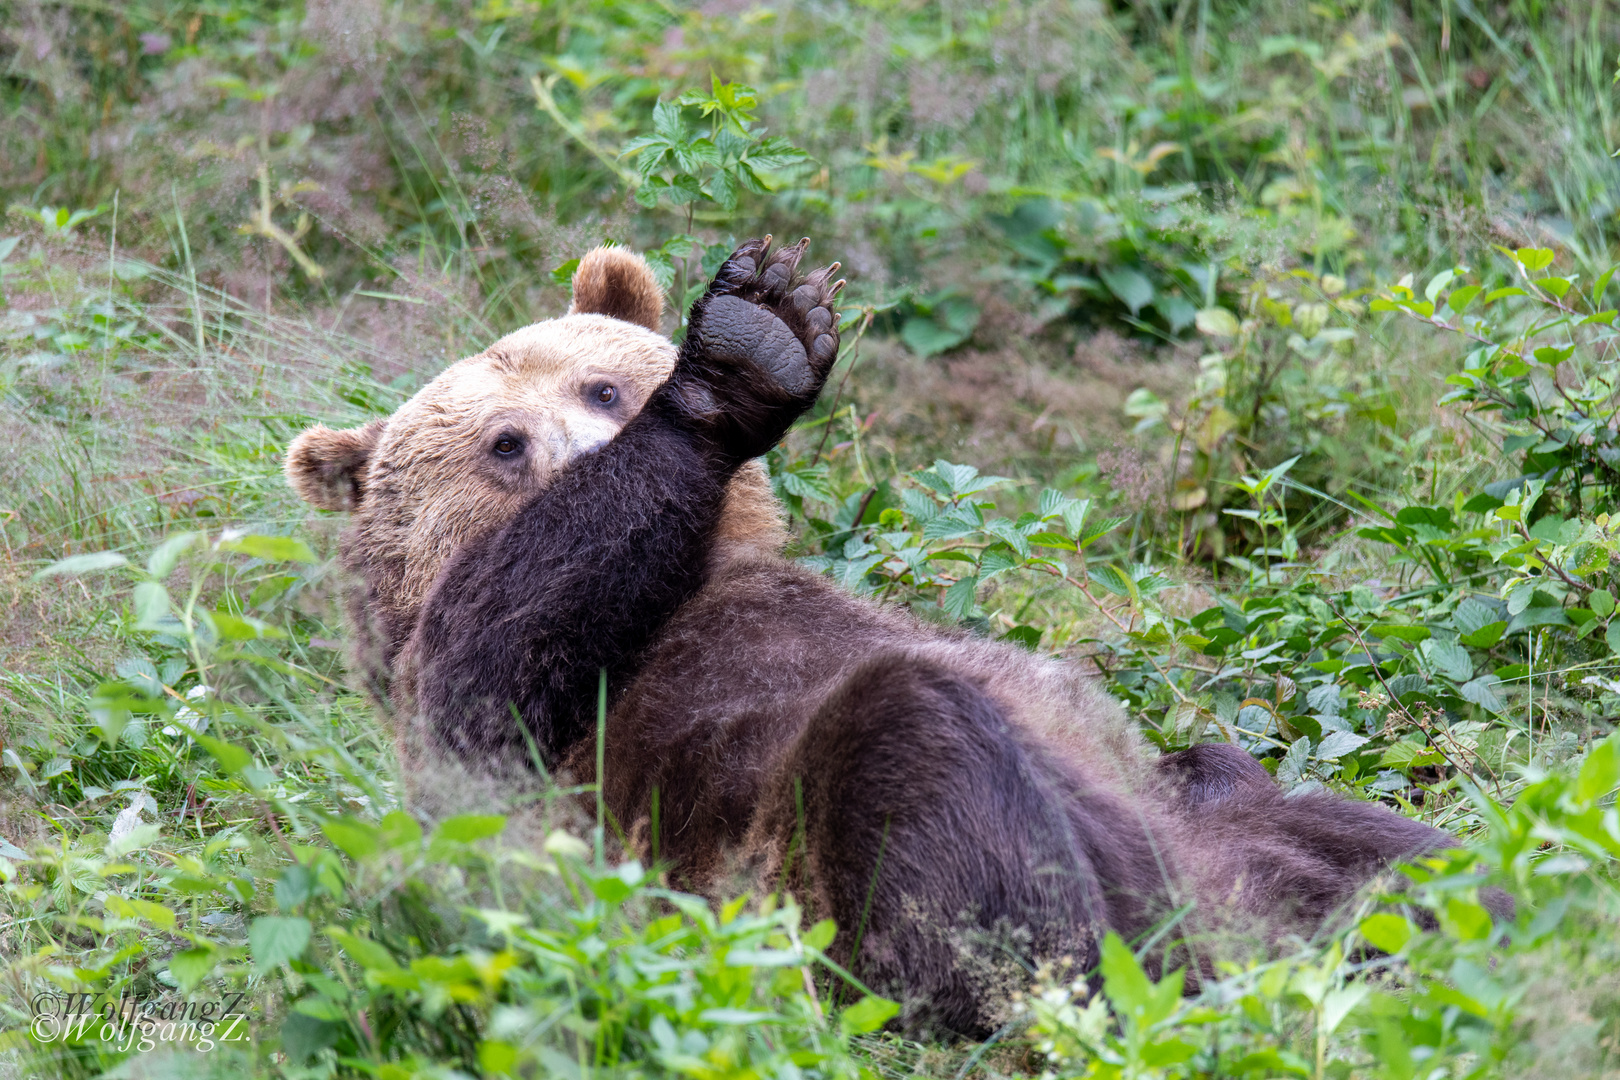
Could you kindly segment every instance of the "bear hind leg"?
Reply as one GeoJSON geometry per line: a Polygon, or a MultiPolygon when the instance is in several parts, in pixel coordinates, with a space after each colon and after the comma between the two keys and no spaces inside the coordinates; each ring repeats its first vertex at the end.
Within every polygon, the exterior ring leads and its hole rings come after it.
{"type": "Polygon", "coordinates": [[[1017,739],[998,704],[972,681],[930,663],[895,655],[867,662],[823,704],[792,747],[752,826],[755,849],[769,852],[767,888],[784,882],[807,898],[816,916],[831,915],[840,927],[832,952],[874,991],[900,993],[907,1003],[902,1022],[914,1032],[935,1028],[983,1036],[991,1027],[990,1005],[1007,979],[1023,980],[1031,957],[1066,955],[1083,970],[1093,964],[1105,901],[1091,865],[1071,834],[1072,823],[1055,777],[1017,739]]]}

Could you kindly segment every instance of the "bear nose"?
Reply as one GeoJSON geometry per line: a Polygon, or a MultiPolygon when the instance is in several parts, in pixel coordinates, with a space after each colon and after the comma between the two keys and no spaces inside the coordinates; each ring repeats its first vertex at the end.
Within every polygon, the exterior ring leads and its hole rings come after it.
{"type": "Polygon", "coordinates": [[[554,467],[560,468],[576,457],[598,448],[611,440],[613,434],[589,423],[571,424],[564,419],[552,434],[555,439],[553,454],[554,467]]]}

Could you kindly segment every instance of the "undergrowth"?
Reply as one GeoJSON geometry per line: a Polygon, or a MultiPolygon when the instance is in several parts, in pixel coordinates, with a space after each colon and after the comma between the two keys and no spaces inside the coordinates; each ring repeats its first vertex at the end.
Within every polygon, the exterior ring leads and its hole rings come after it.
{"type": "Polygon", "coordinates": [[[0,1072],[11,1075],[1391,1077],[1613,1075],[1620,1057],[1617,937],[1620,459],[1614,359],[1618,24],[1600,3],[1097,4],[1083,1],[896,5],[596,3],[161,2],[112,6],[16,3],[0,30],[0,201],[0,530],[0,896],[0,1072]],[[1093,668],[1162,750],[1218,738],[1249,749],[1290,792],[1326,786],[1450,828],[1460,847],[1370,891],[1336,930],[1184,989],[1181,972],[1151,981],[1139,958],[1171,936],[1108,943],[1090,980],[1038,969],[986,1044],[918,1044],[882,1031],[895,1008],[823,955],[834,928],[804,925],[791,897],[743,896],[715,911],[628,856],[592,814],[591,791],[534,790],[547,813],[421,821],[399,802],[388,739],[343,666],[335,516],[307,514],[283,483],[280,456],[299,429],[387,415],[446,363],[529,321],[563,312],[576,259],[604,239],[646,251],[671,299],[669,329],[737,238],[807,233],[849,273],[843,353],[821,404],[768,459],[802,558],[858,593],[1093,668]],[[1478,890],[1494,880],[1517,898],[1516,918],[1493,927],[1478,890]]]}

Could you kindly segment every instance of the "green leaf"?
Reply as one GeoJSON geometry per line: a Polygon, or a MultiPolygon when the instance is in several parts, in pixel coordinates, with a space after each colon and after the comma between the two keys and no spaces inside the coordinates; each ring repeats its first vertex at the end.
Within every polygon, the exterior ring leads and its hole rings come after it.
{"type": "Polygon", "coordinates": [[[1449,269],[1438,273],[1431,278],[1425,289],[1425,297],[1432,302],[1436,302],[1439,294],[1456,276],[1455,270],[1449,269]]]}
{"type": "Polygon", "coordinates": [[[247,641],[265,639],[277,639],[286,637],[285,631],[256,618],[215,611],[203,613],[220,639],[230,641],[247,641]]]}
{"type": "Polygon", "coordinates": [[[1129,308],[1133,316],[1138,315],[1141,309],[1153,300],[1155,293],[1153,286],[1143,274],[1136,270],[1128,267],[1099,269],[1099,276],[1112,293],[1129,308]]]}
{"type": "Polygon", "coordinates": [[[1424,764],[1437,763],[1441,760],[1441,756],[1430,751],[1425,743],[1402,740],[1388,747],[1380,758],[1381,765],[1403,770],[1424,764]]]}
{"type": "Polygon", "coordinates": [[[1536,606],[1526,608],[1514,617],[1506,631],[1509,634],[1542,626],[1564,626],[1571,625],[1571,620],[1560,606],[1536,606]]]}
{"type": "Polygon", "coordinates": [[[697,1018],[700,1023],[742,1026],[771,1022],[779,1022],[784,1018],[771,1012],[721,1007],[706,1009],[699,1013],[697,1018]]]}
{"type": "Polygon", "coordinates": [[[39,580],[50,577],[63,575],[74,576],[105,570],[127,565],[128,561],[126,557],[116,552],[102,551],[71,556],[61,559],[38,571],[32,576],[32,580],[39,580]]]}
{"type": "Polygon", "coordinates": [[[379,834],[384,846],[390,850],[417,845],[421,843],[422,833],[420,824],[407,811],[395,810],[384,816],[380,824],[379,834]]]}
{"type": "Polygon", "coordinates": [[[894,1001],[874,995],[867,995],[858,1002],[843,1011],[839,1018],[840,1028],[847,1034],[865,1034],[875,1031],[899,1012],[899,1005],[894,1001]]]}
{"type": "Polygon", "coordinates": [[[1614,619],[1607,626],[1605,632],[1605,641],[1613,653],[1620,654],[1620,619],[1614,619]]]}
{"type": "Polygon", "coordinates": [[[948,588],[941,604],[943,610],[952,617],[960,620],[968,618],[976,608],[976,593],[979,580],[976,574],[958,580],[948,588]]]}
{"type": "Polygon", "coordinates": [[[504,815],[482,815],[468,814],[449,818],[440,823],[433,835],[433,840],[465,844],[498,835],[504,830],[507,820],[504,815]]]}
{"type": "Polygon", "coordinates": [[[344,818],[325,823],[321,826],[322,830],[335,846],[356,860],[362,860],[375,854],[383,847],[380,831],[375,825],[352,818],[344,818]]]}
{"type": "Polygon", "coordinates": [[[1388,623],[1375,623],[1368,627],[1368,633],[1381,638],[1389,637],[1404,641],[1415,643],[1425,641],[1431,637],[1432,633],[1428,627],[1419,625],[1388,623]]]}
{"type": "Polygon", "coordinates": [[[156,581],[161,582],[169,576],[177,564],[181,554],[196,542],[200,534],[195,532],[183,532],[167,538],[153,552],[148,560],[147,568],[150,576],[156,581]]]}
{"type": "Polygon", "coordinates": [[[1079,546],[1083,550],[1108,533],[1128,521],[1129,517],[1117,516],[1104,519],[1099,519],[1086,528],[1079,540],[1079,546]]]}
{"type": "Polygon", "coordinates": [[[1488,648],[1496,644],[1504,635],[1508,626],[1508,622],[1498,620],[1486,624],[1476,631],[1459,636],[1459,641],[1464,645],[1474,648],[1488,648]]]}
{"type": "Polygon", "coordinates": [[[1277,768],[1277,779],[1280,784],[1291,786],[1302,782],[1308,773],[1308,763],[1312,753],[1312,740],[1307,736],[1301,736],[1292,743],[1277,768]]]}
{"type": "Polygon", "coordinates": [[[1544,269],[1554,261],[1554,251],[1544,248],[1519,248],[1514,253],[1514,258],[1529,272],[1534,272],[1544,269]]]}
{"type": "Polygon", "coordinates": [[[1333,731],[1326,735],[1315,751],[1317,759],[1330,761],[1335,760],[1356,750],[1369,741],[1368,737],[1348,731],[1333,731]]]}
{"type": "Polygon", "coordinates": [[[1592,803],[1608,795],[1620,782],[1620,734],[1613,734],[1590,748],[1576,779],[1576,798],[1583,803],[1592,803]]]}
{"type": "Polygon", "coordinates": [[[1430,640],[1422,643],[1421,649],[1426,660],[1433,670],[1459,684],[1467,682],[1473,677],[1473,661],[1466,649],[1456,643],[1437,640],[1430,640]]]}
{"type": "Polygon", "coordinates": [[[1452,291],[1447,298],[1446,304],[1455,312],[1459,314],[1463,313],[1478,296],[1483,291],[1481,286],[1470,285],[1458,288],[1452,291]]]}
{"type": "Polygon", "coordinates": [[[170,958],[169,967],[170,974],[178,981],[183,992],[191,990],[214,968],[218,956],[214,949],[199,947],[176,953],[170,958]]]}
{"type": "Polygon", "coordinates": [[[578,257],[566,261],[551,271],[550,278],[554,284],[566,286],[570,286],[581,261],[578,257]]]}
{"type": "Polygon", "coordinates": [[[919,357],[925,359],[954,347],[962,342],[967,337],[939,325],[930,318],[918,316],[907,320],[902,327],[901,338],[908,348],[919,357]]]}
{"type": "Polygon", "coordinates": [[[808,949],[823,951],[831,944],[836,935],[837,927],[835,921],[829,918],[818,922],[802,935],[802,944],[808,949]]]}
{"type": "Polygon", "coordinates": [[[1109,592],[1121,597],[1131,597],[1133,590],[1131,581],[1122,571],[1110,564],[1104,564],[1088,569],[1087,575],[1089,579],[1109,592]]]}
{"type": "Polygon", "coordinates": [[[1078,551],[1078,546],[1073,542],[1060,534],[1048,532],[1036,532],[1027,537],[1028,542],[1033,546],[1051,548],[1070,551],[1078,551]]]}
{"type": "Polygon", "coordinates": [[[1505,713],[1506,708],[1494,690],[1502,682],[1496,674],[1486,674],[1459,687],[1459,693],[1466,700],[1478,705],[1493,714],[1499,715],[1505,713]]]}
{"type": "Polygon", "coordinates": [[[170,598],[167,589],[156,581],[139,582],[133,590],[132,603],[135,615],[135,629],[149,631],[160,631],[170,628],[170,598]]]}
{"type": "Polygon", "coordinates": [[[1195,317],[1195,324],[1198,330],[1207,335],[1219,337],[1232,337],[1237,335],[1241,329],[1238,319],[1229,311],[1220,307],[1209,307],[1199,311],[1195,317]]]}
{"type": "Polygon", "coordinates": [[[1360,923],[1359,930],[1363,938],[1374,947],[1391,955],[1398,954],[1414,936],[1418,929],[1407,919],[1394,913],[1377,913],[1369,916],[1360,923]]]}
{"type": "Polygon", "coordinates": [[[176,925],[176,915],[171,909],[155,902],[135,899],[127,899],[115,893],[109,893],[103,903],[107,911],[118,918],[140,918],[163,930],[173,930],[176,925]]]}
{"type": "Polygon", "coordinates": [[[202,734],[193,734],[196,740],[221,766],[228,774],[235,775],[252,764],[252,758],[248,751],[233,744],[202,734]]]}
{"type": "Polygon", "coordinates": [[[1452,898],[1447,900],[1439,912],[1441,927],[1448,934],[1460,940],[1483,940],[1491,934],[1492,922],[1489,911],[1479,904],[1460,898],[1452,898]]]}
{"type": "Polygon", "coordinates": [[[1588,602],[1591,609],[1599,618],[1607,618],[1615,609],[1615,599],[1612,593],[1606,589],[1597,589],[1588,597],[1588,602]]]}
{"type": "Polygon", "coordinates": [[[345,929],[337,927],[328,927],[324,932],[335,943],[365,968],[377,971],[398,971],[399,964],[389,950],[381,944],[368,938],[364,938],[345,929]]]}
{"type": "Polygon", "coordinates": [[[315,563],[319,561],[304,542],[295,538],[257,535],[246,535],[219,542],[220,550],[244,554],[270,562],[283,562],[288,561],[315,563]]]}
{"type": "Polygon", "coordinates": [[[261,975],[275,970],[282,964],[299,957],[307,947],[311,936],[311,924],[303,917],[265,916],[254,919],[249,929],[249,943],[255,971],[261,975]]]}

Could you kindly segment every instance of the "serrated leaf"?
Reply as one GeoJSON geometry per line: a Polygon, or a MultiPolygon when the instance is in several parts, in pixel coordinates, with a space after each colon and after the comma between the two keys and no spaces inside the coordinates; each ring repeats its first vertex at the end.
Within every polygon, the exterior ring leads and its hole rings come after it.
{"type": "Polygon", "coordinates": [[[1415,643],[1424,641],[1430,638],[1432,633],[1427,627],[1419,625],[1390,623],[1375,623],[1368,627],[1368,633],[1381,638],[1390,637],[1400,640],[1415,643]]]}
{"type": "Polygon", "coordinates": [[[1459,693],[1464,699],[1480,706],[1490,713],[1499,715],[1505,713],[1506,708],[1495,692],[1496,686],[1500,685],[1501,680],[1494,674],[1488,674],[1472,680],[1459,687],[1459,693]]]}
{"type": "Polygon", "coordinates": [[[1003,541],[1016,551],[1020,558],[1027,558],[1030,553],[1030,540],[1017,530],[1013,523],[1004,518],[995,518],[988,521],[983,530],[1003,541]]]}
{"type": "Polygon", "coordinates": [[[1089,579],[1114,595],[1129,598],[1132,594],[1132,584],[1126,575],[1110,564],[1104,564],[1088,569],[1087,574],[1089,579]]]}
{"type": "Polygon", "coordinates": [[[254,919],[249,929],[249,943],[255,971],[261,974],[269,973],[288,961],[299,958],[307,947],[311,936],[311,925],[307,919],[300,917],[265,916],[254,919]]]}
{"type": "Polygon", "coordinates": [[[1036,532],[1027,537],[1028,542],[1033,546],[1072,551],[1078,551],[1078,545],[1060,534],[1048,532],[1036,532]]]}
{"type": "Polygon", "coordinates": [[[1460,684],[1473,678],[1473,661],[1466,649],[1459,644],[1437,640],[1430,640],[1422,643],[1421,650],[1431,669],[1460,684]]]}
{"type": "Polygon", "coordinates": [[[948,588],[940,606],[946,613],[959,620],[967,618],[974,610],[976,606],[977,574],[957,581],[948,588]]]}
{"type": "Polygon", "coordinates": [[[1335,760],[1355,750],[1370,741],[1368,737],[1348,731],[1334,731],[1324,737],[1321,743],[1316,749],[1315,756],[1322,760],[1335,760]]]}
{"type": "Polygon", "coordinates": [[[1488,648],[1496,644],[1504,635],[1508,626],[1506,621],[1499,620],[1484,625],[1477,631],[1459,636],[1459,641],[1464,645],[1474,648],[1488,648]]]}
{"type": "Polygon", "coordinates": [[[1085,549],[1100,538],[1126,522],[1130,518],[1121,516],[1101,519],[1086,528],[1080,539],[1079,545],[1081,549],[1085,549]]]}
{"type": "Polygon", "coordinates": [[[1302,782],[1308,773],[1312,746],[1311,739],[1307,736],[1302,736],[1293,742],[1277,767],[1277,781],[1286,788],[1292,787],[1302,782]]]}

